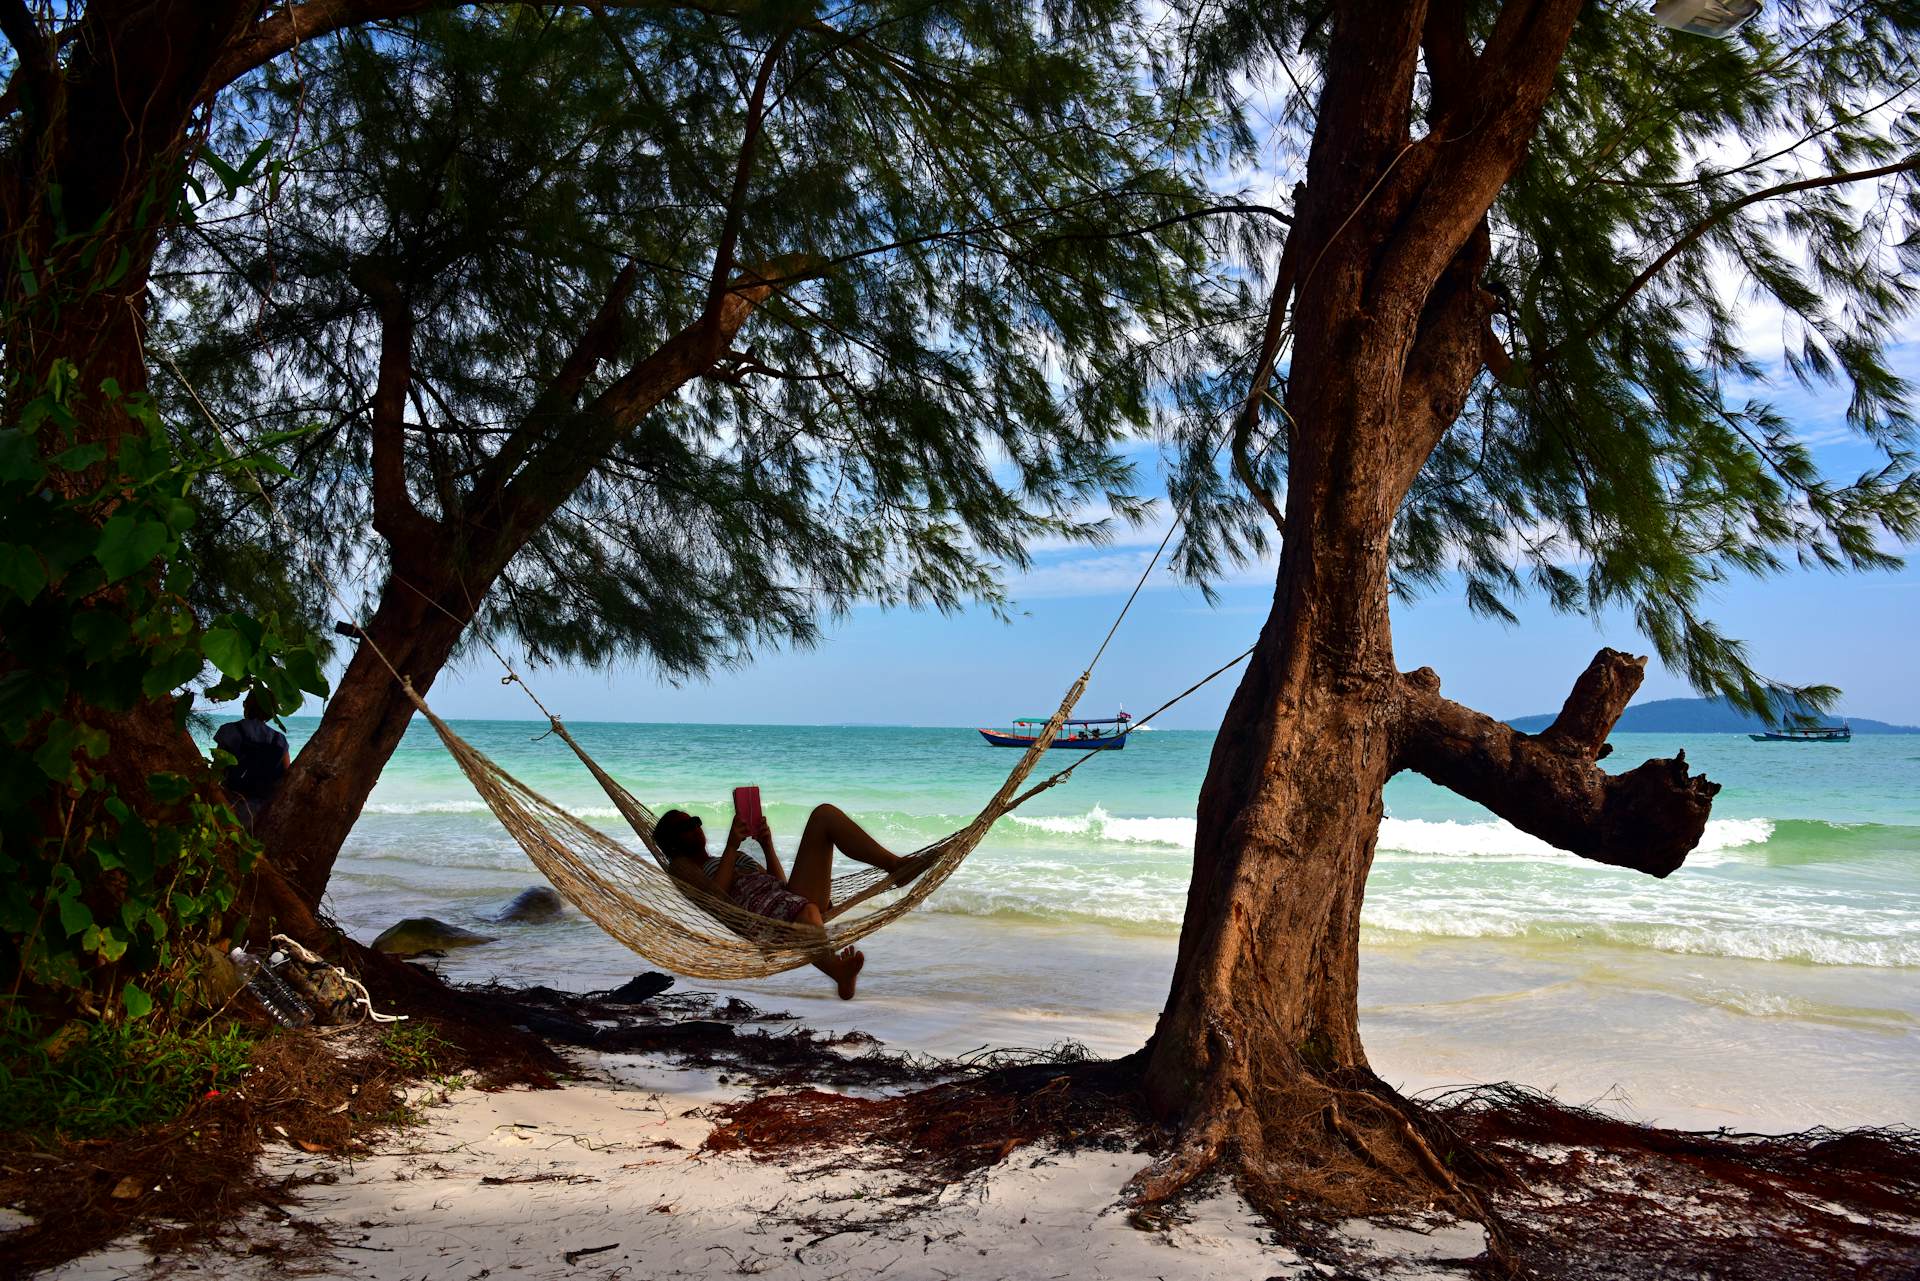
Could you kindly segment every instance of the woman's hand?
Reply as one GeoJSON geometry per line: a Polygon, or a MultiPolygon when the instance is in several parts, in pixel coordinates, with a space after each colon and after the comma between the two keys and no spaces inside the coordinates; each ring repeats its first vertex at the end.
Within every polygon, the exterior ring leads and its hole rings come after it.
{"type": "Polygon", "coordinates": [[[732,852],[737,851],[750,834],[748,828],[740,814],[736,812],[729,827],[726,842],[726,852],[732,852]]]}
{"type": "Polygon", "coordinates": [[[763,851],[763,860],[767,870],[784,884],[787,878],[786,873],[774,849],[773,838],[769,825],[763,816],[754,834],[754,838],[763,851]]]}

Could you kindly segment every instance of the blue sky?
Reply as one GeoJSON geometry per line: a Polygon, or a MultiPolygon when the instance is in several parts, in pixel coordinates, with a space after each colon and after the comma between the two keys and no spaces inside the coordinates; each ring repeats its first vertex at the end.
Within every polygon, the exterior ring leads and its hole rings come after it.
{"type": "MultiPolygon", "coordinates": [[[[1125,594],[1097,592],[1027,599],[1011,624],[977,610],[953,617],[859,608],[812,651],[770,653],[746,669],[675,688],[634,667],[597,671],[549,669],[528,674],[543,700],[566,719],[776,723],[984,724],[1049,709],[1088,658],[1125,594]]],[[[1913,633],[1920,624],[1920,569],[1850,579],[1806,574],[1730,587],[1715,614],[1731,633],[1747,639],[1760,669],[1780,679],[1839,683],[1847,712],[1920,724],[1920,691],[1914,687],[1913,633]]],[[[1501,717],[1554,710],[1599,644],[1647,653],[1625,618],[1595,623],[1528,606],[1518,627],[1472,618],[1457,595],[1437,594],[1395,615],[1396,648],[1403,668],[1434,666],[1449,696],[1501,717]]],[[[1212,608],[1192,592],[1169,584],[1145,592],[1099,669],[1081,708],[1090,716],[1150,709],[1249,645],[1266,613],[1272,590],[1264,584],[1233,585],[1212,608]]],[[[491,657],[437,684],[432,702],[446,716],[523,718],[533,710],[519,690],[501,686],[491,657]]],[[[1168,728],[1213,728],[1232,689],[1225,676],[1167,715],[1168,728]]],[[[1655,661],[1640,699],[1690,695],[1691,691],[1655,661]]]]}
{"type": "MultiPolygon", "coordinates": [[[[1018,608],[1010,624],[977,609],[953,616],[860,608],[831,630],[813,650],[765,653],[752,666],[675,688],[638,665],[605,670],[551,669],[527,672],[544,701],[567,719],[748,723],[988,724],[1049,709],[1087,661],[1164,529],[1163,515],[1107,547],[1046,551],[1032,571],[1011,584],[1018,608]]],[[[1920,566],[1888,574],[1840,575],[1816,572],[1728,583],[1711,612],[1728,632],[1747,641],[1757,669],[1778,680],[1841,685],[1844,713],[1920,724],[1914,633],[1920,629],[1920,566]]],[[[1456,591],[1441,590],[1394,613],[1400,667],[1433,666],[1451,697],[1501,717],[1555,710],[1598,645],[1648,653],[1625,615],[1593,620],[1558,616],[1537,603],[1522,606],[1519,626],[1473,618],[1456,591]]],[[[1088,715],[1147,711],[1251,644],[1271,600],[1272,571],[1254,567],[1224,586],[1214,606],[1160,570],[1104,658],[1081,708],[1088,715]]],[[[1841,428],[1842,395],[1784,384],[1764,390],[1812,442],[1827,472],[1850,477],[1873,460],[1841,428]]],[[[520,690],[499,685],[497,665],[487,656],[442,679],[432,694],[436,709],[450,716],[523,718],[533,710],[520,690]]],[[[1174,709],[1162,723],[1171,728],[1213,728],[1234,685],[1229,675],[1174,709]]],[[[1693,691],[1654,661],[1639,699],[1690,695],[1693,691]]],[[[1900,373],[1920,378],[1920,343],[1909,341],[1895,349],[1900,373]]]]}

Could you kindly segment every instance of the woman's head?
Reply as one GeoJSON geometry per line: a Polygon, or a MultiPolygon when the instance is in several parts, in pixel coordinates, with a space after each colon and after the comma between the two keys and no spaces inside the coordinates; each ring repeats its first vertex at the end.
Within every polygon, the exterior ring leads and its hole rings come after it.
{"type": "Polygon", "coordinates": [[[262,690],[254,689],[248,693],[243,703],[243,718],[250,720],[267,720],[273,715],[274,706],[262,690]]]}
{"type": "Polygon", "coordinates": [[[689,856],[697,857],[705,852],[705,840],[702,822],[698,817],[677,809],[666,811],[656,821],[654,832],[656,842],[669,857],[689,856]]]}

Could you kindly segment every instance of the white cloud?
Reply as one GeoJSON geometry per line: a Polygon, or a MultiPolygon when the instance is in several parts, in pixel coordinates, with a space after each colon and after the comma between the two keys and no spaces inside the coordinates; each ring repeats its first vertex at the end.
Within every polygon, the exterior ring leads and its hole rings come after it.
{"type": "MultiPolygon", "coordinates": [[[[1108,595],[1130,593],[1159,546],[1157,537],[1153,542],[1099,550],[1090,554],[1062,557],[1035,566],[1009,580],[1009,593],[1016,601],[1047,598],[1108,595]]],[[[1265,558],[1229,570],[1213,583],[1217,587],[1272,582],[1275,561],[1265,558]]],[[[1171,572],[1163,556],[1143,587],[1144,591],[1195,590],[1171,572]]]]}

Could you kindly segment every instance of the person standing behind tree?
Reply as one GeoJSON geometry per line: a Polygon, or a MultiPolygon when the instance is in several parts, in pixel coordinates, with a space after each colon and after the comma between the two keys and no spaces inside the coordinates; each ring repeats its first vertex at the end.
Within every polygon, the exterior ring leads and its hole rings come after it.
{"type": "Polygon", "coordinates": [[[227,769],[223,783],[234,799],[236,812],[250,833],[272,799],[291,763],[287,737],[268,723],[269,707],[260,691],[249,693],[243,705],[243,719],[222,725],[215,733],[214,744],[234,756],[236,763],[227,769]]]}

